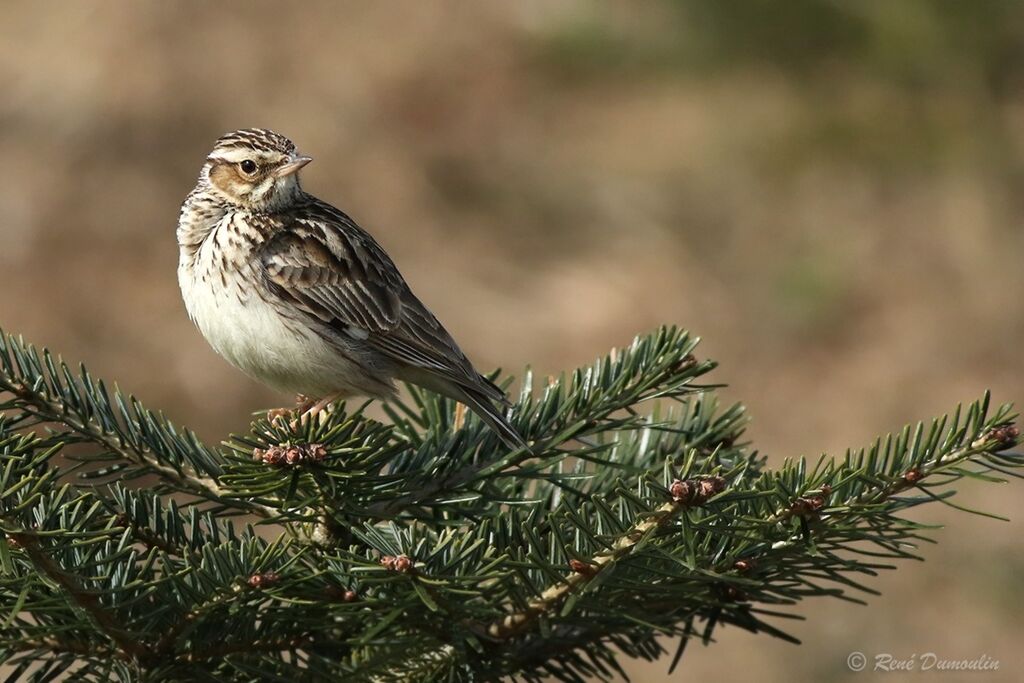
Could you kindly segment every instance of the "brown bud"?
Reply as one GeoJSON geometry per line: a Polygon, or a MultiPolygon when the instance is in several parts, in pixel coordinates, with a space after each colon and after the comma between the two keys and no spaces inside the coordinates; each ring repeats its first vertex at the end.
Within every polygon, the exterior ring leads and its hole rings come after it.
{"type": "Polygon", "coordinates": [[[832,492],[832,486],[826,483],[821,486],[820,489],[823,496],[830,496],[832,492]]]}
{"type": "Polygon", "coordinates": [[[297,446],[290,446],[285,450],[284,457],[285,463],[292,466],[299,464],[304,458],[303,450],[297,446]]]}
{"type": "Polygon", "coordinates": [[[348,589],[344,589],[340,587],[332,585],[328,585],[324,590],[325,595],[330,599],[347,602],[354,602],[357,597],[355,591],[348,589]]]}
{"type": "Polygon", "coordinates": [[[686,370],[696,365],[697,361],[696,357],[691,353],[686,355],[673,365],[672,369],[677,372],[686,370]]]}
{"type": "Polygon", "coordinates": [[[404,573],[410,572],[414,567],[414,563],[412,559],[405,555],[397,556],[383,556],[380,560],[380,564],[388,570],[404,573]]]}
{"type": "Polygon", "coordinates": [[[674,502],[697,506],[702,504],[715,495],[725,490],[726,486],[726,480],[718,475],[713,477],[698,478],[687,480],[674,480],[668,490],[674,502]]]}
{"type": "Polygon", "coordinates": [[[806,498],[799,498],[793,502],[790,507],[790,512],[796,515],[800,515],[800,516],[808,514],[811,510],[810,505],[806,498]]]}
{"type": "Polygon", "coordinates": [[[267,449],[253,449],[253,459],[275,467],[281,467],[286,466],[295,467],[307,462],[319,462],[327,457],[327,449],[321,444],[274,446],[267,449]]]}
{"type": "Polygon", "coordinates": [[[670,494],[673,500],[677,502],[688,502],[693,495],[694,491],[693,487],[689,482],[676,479],[673,481],[669,489],[670,494]]]}
{"type": "Polygon", "coordinates": [[[255,589],[261,589],[268,588],[276,584],[280,581],[280,576],[277,572],[271,571],[270,571],[259,574],[255,574],[249,577],[247,581],[248,585],[255,589]]]}
{"type": "Polygon", "coordinates": [[[719,476],[710,477],[702,479],[698,482],[698,489],[697,496],[702,502],[715,495],[725,490],[725,479],[719,476]]]}
{"type": "Polygon", "coordinates": [[[1003,424],[992,428],[987,435],[987,440],[996,442],[1000,448],[1007,448],[1016,444],[1021,431],[1013,424],[1003,424]]]}
{"type": "Polygon", "coordinates": [[[827,501],[824,495],[820,494],[812,494],[812,495],[800,497],[791,504],[790,511],[792,514],[800,516],[807,516],[815,514],[825,507],[827,501]]]}
{"type": "Polygon", "coordinates": [[[260,460],[267,465],[276,466],[280,466],[284,464],[285,456],[285,449],[279,446],[273,446],[265,450],[255,449],[253,453],[254,459],[260,460]]]}
{"type": "Polygon", "coordinates": [[[742,573],[748,572],[756,566],[756,563],[751,559],[741,559],[736,561],[734,565],[734,569],[742,573]]]}
{"type": "Polygon", "coordinates": [[[569,564],[570,569],[574,572],[586,576],[592,576],[596,574],[597,568],[589,563],[576,559],[570,559],[569,564]]]}
{"type": "Polygon", "coordinates": [[[924,476],[920,469],[915,467],[909,470],[903,475],[903,479],[908,483],[912,484],[917,482],[921,480],[924,476]]]}
{"type": "Polygon", "coordinates": [[[793,514],[797,516],[809,516],[813,511],[811,503],[807,498],[799,498],[791,504],[790,511],[793,514]]]}

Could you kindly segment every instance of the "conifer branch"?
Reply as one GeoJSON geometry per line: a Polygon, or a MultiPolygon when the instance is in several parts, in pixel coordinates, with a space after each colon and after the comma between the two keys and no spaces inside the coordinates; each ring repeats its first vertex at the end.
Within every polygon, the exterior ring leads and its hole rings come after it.
{"type": "Polygon", "coordinates": [[[115,521],[120,525],[127,528],[133,539],[148,549],[153,549],[158,550],[168,555],[183,556],[191,553],[187,550],[146,528],[128,521],[122,515],[115,521]]]}
{"type": "Polygon", "coordinates": [[[93,643],[83,643],[59,640],[54,638],[43,638],[41,639],[27,639],[18,644],[24,651],[39,650],[45,653],[63,653],[91,657],[99,656],[103,657],[120,656],[118,649],[99,647],[93,643]]]}
{"type": "MultiPolygon", "coordinates": [[[[94,593],[84,588],[75,576],[64,571],[42,548],[37,537],[33,534],[26,532],[20,533],[8,533],[8,537],[14,540],[25,552],[39,572],[55,583],[82,609],[87,612],[101,631],[117,645],[117,650],[111,654],[115,656],[146,660],[152,655],[146,646],[133,638],[121,628],[115,617],[105,609],[94,593]]],[[[60,649],[68,649],[68,644],[64,643],[60,649]]]]}
{"type": "Polygon", "coordinates": [[[192,435],[117,393],[111,399],[101,383],[7,336],[0,341],[0,508],[0,658],[50,674],[73,667],[96,680],[138,675],[172,678],[279,680],[305,676],[320,680],[423,681],[514,677],[532,683],[551,677],[568,683],[617,675],[621,656],[656,659],[665,636],[709,639],[721,623],[793,640],[773,623],[806,597],[827,596],[850,600],[887,561],[909,557],[924,528],[898,516],[913,505],[949,499],[949,485],[967,476],[987,481],[1022,475],[1024,455],[1007,452],[1020,439],[1010,407],[990,409],[988,397],[929,426],[905,430],[846,458],[788,461],[773,470],[743,442],[743,407],[718,407],[712,386],[695,382],[715,364],[693,359],[695,339],[667,327],[582,370],[551,381],[534,397],[529,380],[509,414],[533,449],[510,452],[478,419],[438,396],[413,390],[411,402],[389,406],[390,425],[340,406],[308,424],[255,420],[250,433],[232,437],[221,451],[210,451],[192,435]],[[261,534],[231,522],[241,514],[261,517],[261,534]],[[140,476],[156,477],[155,493],[129,487],[140,476]],[[54,456],[69,443],[82,446],[66,457],[54,456]]]}
{"type": "MultiPolygon", "coordinates": [[[[88,374],[76,379],[63,362],[54,363],[47,351],[41,358],[32,350],[0,330],[0,392],[9,392],[16,400],[14,407],[44,423],[63,425],[79,436],[102,446],[106,451],[146,470],[178,490],[221,505],[225,504],[227,493],[212,476],[187,471],[157,459],[152,448],[140,447],[146,442],[144,437],[134,446],[119,433],[117,417],[102,385],[94,386],[88,374]]],[[[256,502],[245,501],[241,504],[249,513],[266,518],[274,516],[277,512],[256,502]]],[[[136,429],[126,409],[117,411],[129,429],[136,429]]],[[[146,412],[132,399],[136,414],[141,415],[146,412]]],[[[199,442],[189,432],[185,437],[197,446],[199,442]]],[[[123,406],[118,394],[118,403],[123,406]]]]}
{"type": "MultiPolygon", "coordinates": [[[[1020,433],[1018,428],[1007,421],[984,429],[968,443],[944,453],[939,450],[925,458],[911,458],[916,463],[886,481],[879,480],[868,486],[862,491],[834,506],[829,506],[829,499],[832,494],[832,486],[826,482],[819,490],[797,498],[788,506],[765,520],[767,526],[783,525],[794,518],[809,515],[821,520],[823,524],[834,524],[846,517],[860,518],[868,508],[886,504],[896,495],[915,488],[922,488],[928,484],[928,480],[977,456],[1003,450],[1015,444],[1020,433]]],[[[772,550],[779,550],[801,540],[802,534],[796,534],[790,540],[777,542],[772,550]]],[[[837,472],[836,478],[841,479],[855,474],[853,468],[848,467],[837,472]]],[[[1009,419],[1007,414],[999,419],[1009,419]]]]}
{"type": "Polygon", "coordinates": [[[228,643],[218,644],[204,649],[185,652],[177,656],[177,661],[184,663],[195,663],[242,653],[264,653],[287,652],[311,645],[313,641],[309,635],[290,637],[277,640],[255,641],[243,643],[228,643]]]}
{"type": "Polygon", "coordinates": [[[506,639],[519,633],[537,619],[557,608],[570,593],[580,590],[627,555],[651,534],[668,523],[677,515],[689,508],[705,504],[709,499],[725,490],[725,480],[719,476],[685,481],[674,481],[670,489],[671,500],[637,522],[606,550],[595,555],[588,560],[570,560],[571,573],[563,577],[561,581],[546,590],[523,610],[511,614],[489,625],[485,631],[491,638],[506,639]]]}

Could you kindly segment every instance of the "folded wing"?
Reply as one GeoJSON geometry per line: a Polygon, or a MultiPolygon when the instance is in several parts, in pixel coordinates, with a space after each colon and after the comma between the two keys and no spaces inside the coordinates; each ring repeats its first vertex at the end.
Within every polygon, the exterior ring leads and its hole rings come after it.
{"type": "Polygon", "coordinates": [[[439,381],[431,388],[461,399],[467,391],[472,398],[507,402],[504,393],[476,371],[443,326],[413,294],[389,257],[373,239],[346,216],[330,207],[321,206],[308,217],[299,217],[270,239],[259,254],[259,263],[269,284],[284,298],[339,333],[363,341],[417,376],[422,373],[439,381]],[[454,384],[450,391],[444,391],[446,382],[454,384]]]}

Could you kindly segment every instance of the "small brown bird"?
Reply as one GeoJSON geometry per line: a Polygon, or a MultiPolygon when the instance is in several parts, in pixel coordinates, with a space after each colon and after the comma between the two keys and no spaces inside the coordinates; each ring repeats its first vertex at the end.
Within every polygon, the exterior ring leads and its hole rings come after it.
{"type": "Polygon", "coordinates": [[[508,405],[504,392],[478,373],[443,326],[415,296],[386,252],[345,213],[301,190],[297,174],[312,158],[298,154],[292,141],[267,129],[244,129],[220,137],[205,161],[196,186],[182,204],[177,233],[180,251],[178,278],[187,312],[216,351],[248,375],[279,390],[319,398],[305,413],[313,416],[333,400],[356,394],[385,399],[395,395],[394,379],[408,381],[467,404],[513,448],[524,442],[495,404],[508,405]]]}

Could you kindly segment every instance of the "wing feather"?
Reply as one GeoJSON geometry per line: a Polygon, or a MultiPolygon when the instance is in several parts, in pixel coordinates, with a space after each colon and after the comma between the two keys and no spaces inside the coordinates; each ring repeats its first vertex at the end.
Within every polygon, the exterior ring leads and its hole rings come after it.
{"type": "Polygon", "coordinates": [[[321,203],[306,207],[308,213],[286,225],[270,239],[258,256],[268,283],[311,315],[343,334],[353,336],[350,329],[358,327],[358,336],[398,363],[434,373],[458,385],[471,387],[497,400],[504,400],[504,394],[478,374],[446,330],[412,293],[392,261],[377,243],[343,213],[321,203]]]}

